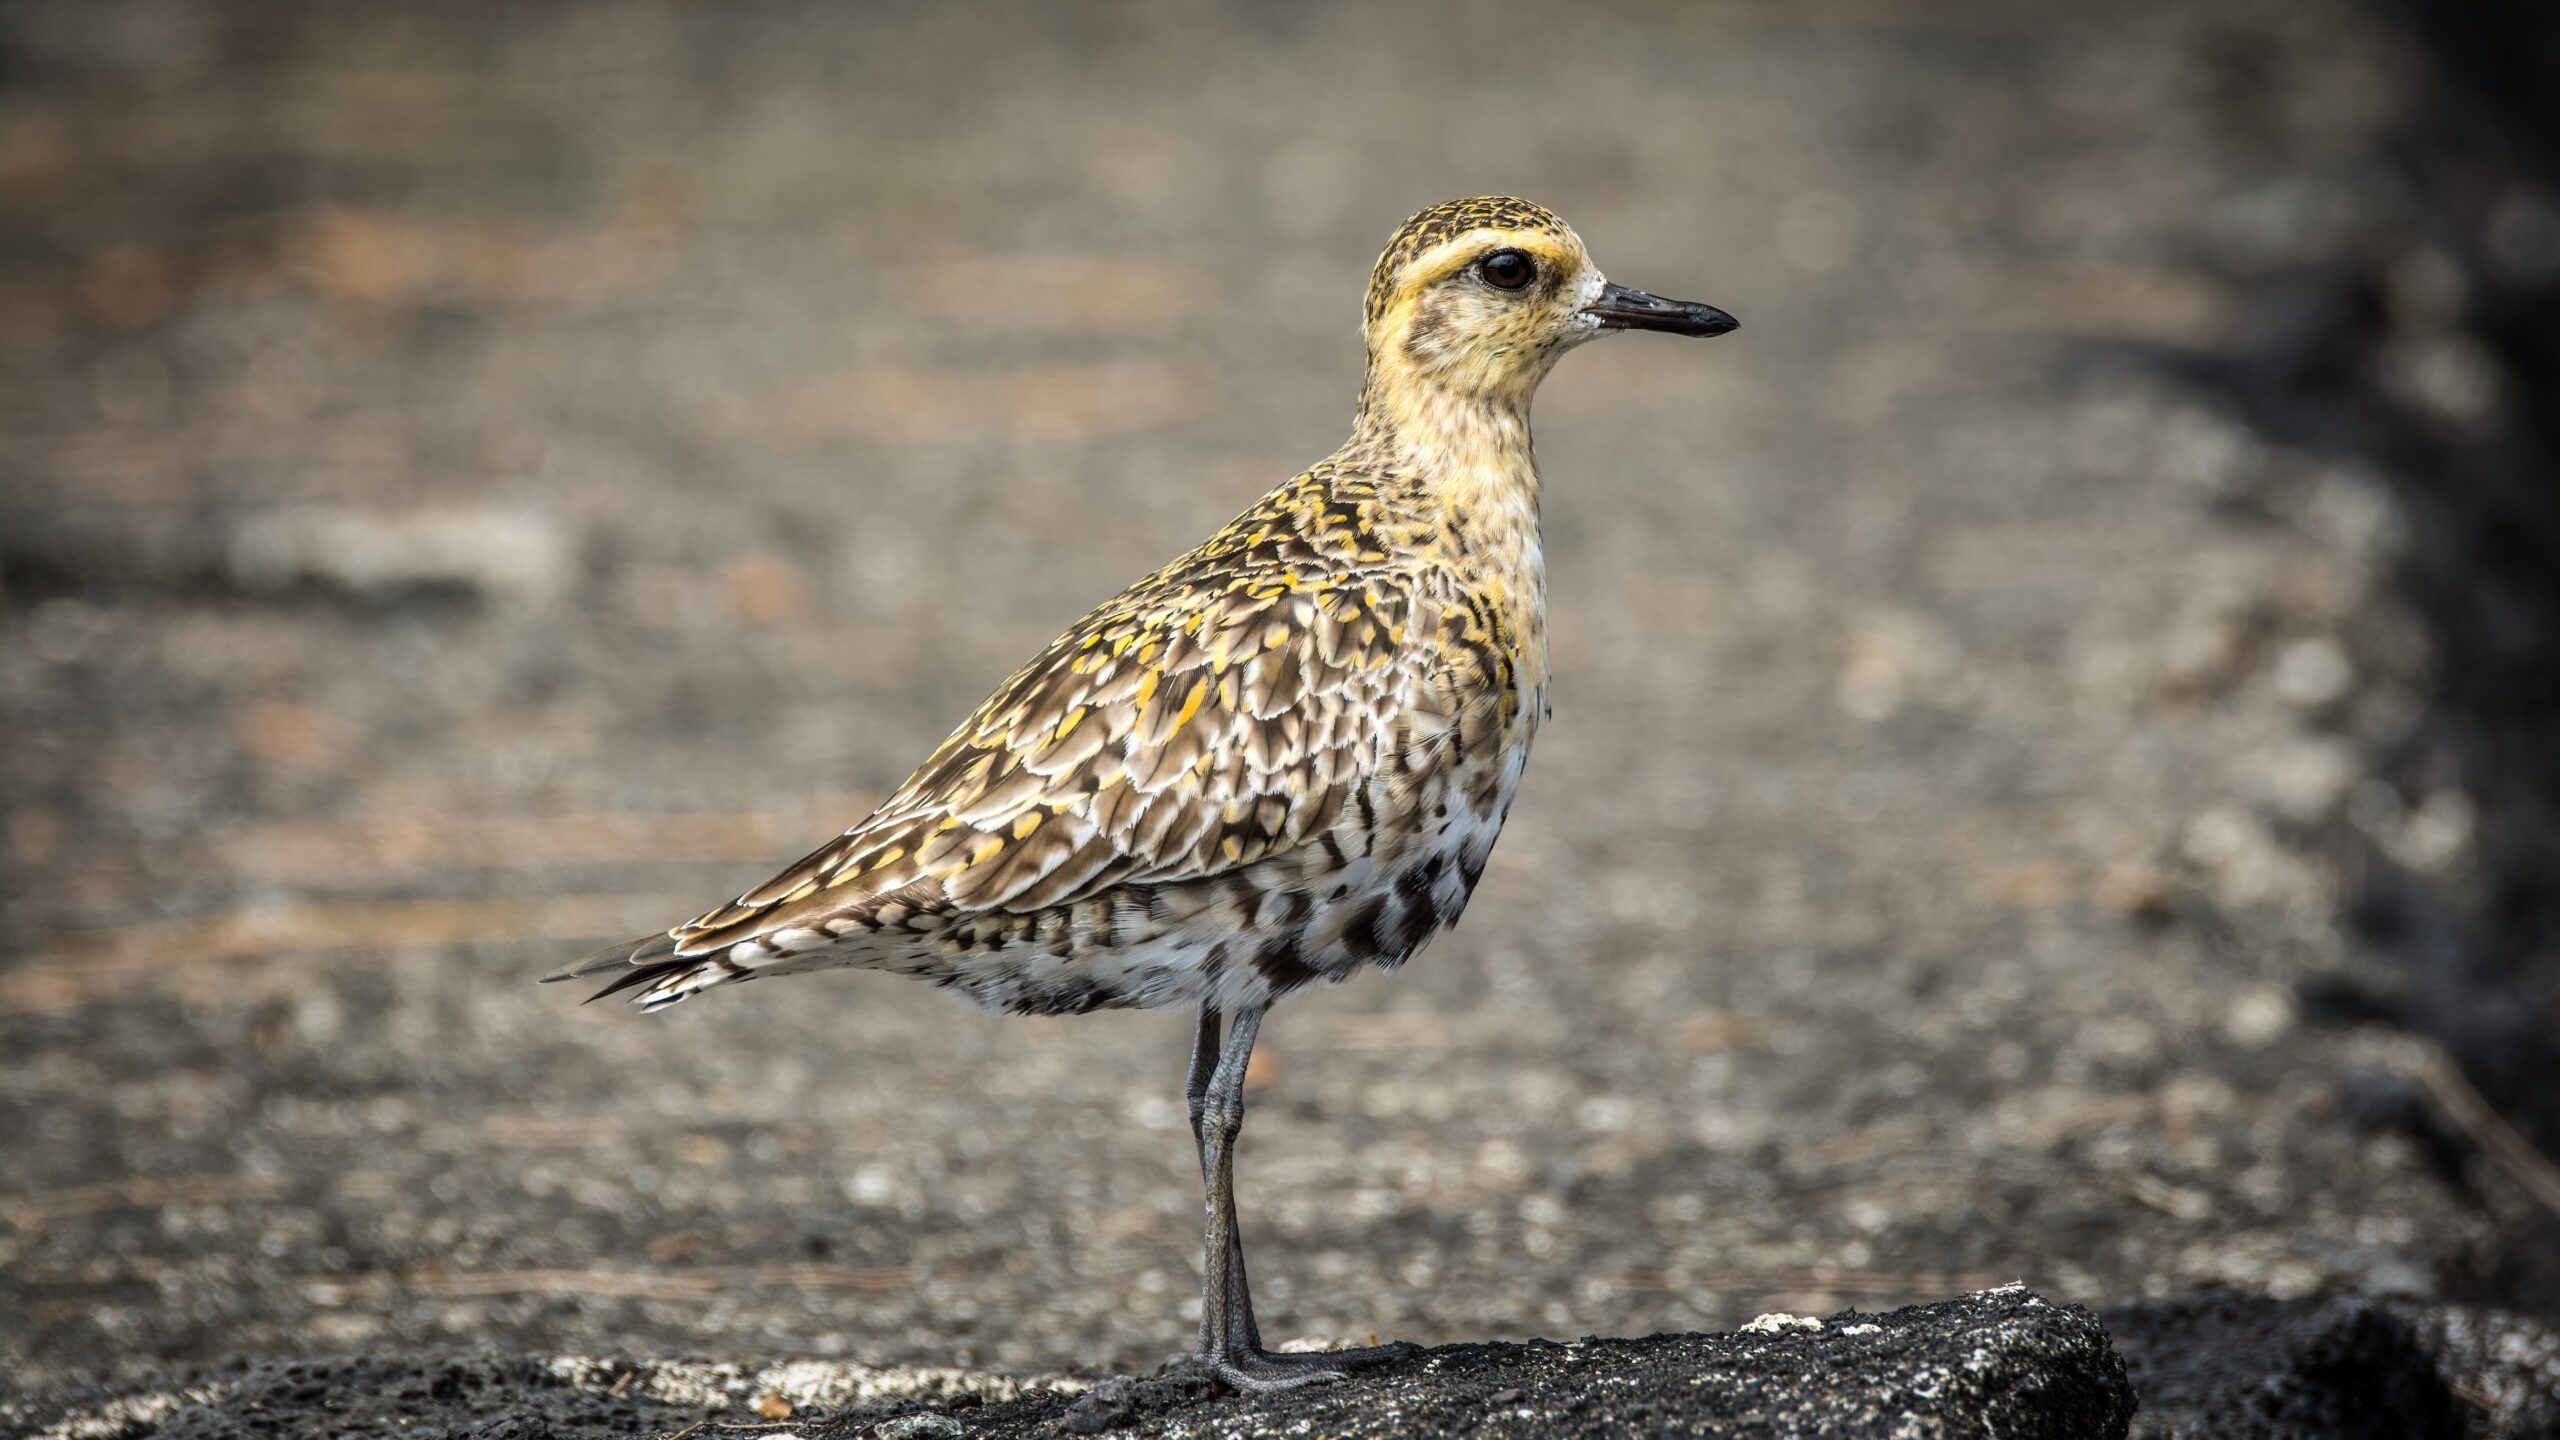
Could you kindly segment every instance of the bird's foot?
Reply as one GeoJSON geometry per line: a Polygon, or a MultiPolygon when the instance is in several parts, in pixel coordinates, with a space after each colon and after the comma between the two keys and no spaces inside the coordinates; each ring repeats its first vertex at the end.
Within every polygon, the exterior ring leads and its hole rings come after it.
{"type": "Polygon", "coordinates": [[[1393,1342],[1385,1345],[1313,1352],[1272,1352],[1253,1347],[1232,1347],[1219,1354],[1200,1354],[1194,1363],[1239,1393],[1261,1393],[1344,1380],[1354,1371],[1386,1364],[1420,1352],[1422,1347],[1408,1342],[1393,1342]]]}

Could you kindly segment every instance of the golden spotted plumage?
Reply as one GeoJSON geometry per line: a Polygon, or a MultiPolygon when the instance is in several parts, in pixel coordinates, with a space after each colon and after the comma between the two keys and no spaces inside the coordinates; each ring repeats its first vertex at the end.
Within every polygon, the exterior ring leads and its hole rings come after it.
{"type": "Polygon", "coordinates": [[[1368,368],[1351,437],[1331,456],[1272,491],[1213,537],[1091,612],[1002,684],[874,813],[760,887],[667,933],[600,951],[550,978],[611,970],[652,1009],[722,983],[836,965],[923,975],[997,1009],[1049,1013],[1182,1003],[1201,1010],[1189,1095],[1212,1203],[1200,1359],[1243,1389],[1302,1383],[1368,1360],[1350,1355],[1278,1356],[1261,1350],[1244,1286],[1227,1177],[1244,1070],[1264,1008],[1301,985],[1401,963],[1463,911],[1499,833],[1548,702],[1545,579],[1528,408],[1538,384],[1563,352],[1613,327],[1708,335],[1734,328],[1722,312],[1607,285],[1563,221],[1525,200],[1488,196],[1432,207],[1406,223],[1377,262],[1364,307],[1368,368]]]}
{"type": "Polygon", "coordinates": [[[799,949],[896,933],[914,947],[888,967],[933,975],[1005,1008],[1051,1011],[1204,997],[1172,976],[1123,976],[1104,958],[1206,923],[1236,934],[1195,945],[1197,986],[1227,994],[1258,982],[1276,994],[1366,960],[1396,963],[1449,918],[1472,886],[1507,794],[1504,757],[1526,749],[1547,677],[1532,575],[1512,574],[1500,593],[1463,583],[1460,560],[1509,549],[1503,568],[1535,567],[1519,537],[1462,536],[1416,475],[1334,458],[1279,489],[1201,546],[1087,616],[1000,687],[870,818],[755,891],[674,931],[675,955],[722,954],[752,970],[786,964],[799,949]],[[1355,870],[1390,881],[1408,851],[1456,825],[1456,806],[1487,840],[1446,863],[1459,883],[1430,891],[1328,894],[1328,882],[1355,870]],[[762,966],[735,946],[776,952],[762,966]]]}
{"type": "Polygon", "coordinates": [[[1541,333],[1537,313],[1472,328],[1442,282],[1471,258],[1467,239],[1493,233],[1543,259],[1558,301],[1588,263],[1564,222],[1528,202],[1492,197],[1433,208],[1406,225],[1379,260],[1365,308],[1372,359],[1353,436],[1336,454],[1279,487],[1210,539],[1091,613],[1005,682],[878,810],[841,836],[737,900],[648,941],[598,953],[592,968],[629,961],[644,1004],[666,1004],[722,981],[846,963],[927,975],[1005,1009],[1044,1011],[1215,1000],[1230,1006],[1405,958],[1461,910],[1483,866],[1545,704],[1544,579],[1526,409],[1538,377],[1578,335],[1541,333]]]}

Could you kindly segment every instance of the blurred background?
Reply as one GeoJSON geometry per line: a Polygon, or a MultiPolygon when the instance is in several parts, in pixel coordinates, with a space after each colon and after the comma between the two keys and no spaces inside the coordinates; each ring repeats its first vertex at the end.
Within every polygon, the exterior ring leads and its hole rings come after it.
{"type": "Polygon", "coordinates": [[[1187,1015],[991,1018],[901,979],[843,973],[721,993],[650,1019],[533,979],[588,947],[694,915],[858,818],[1001,676],[1076,617],[1338,443],[1359,381],[1358,296],[1378,246],[1423,204],[1511,191],[1566,215],[1614,279],[1738,313],[1730,340],[1626,336],[1571,356],[1539,401],[1557,672],[1555,717],[1468,921],[1403,973],[1291,1000],[1266,1029],[1239,1181],[1267,1331],[1425,1340],[1726,1328],[1768,1309],[1882,1308],[2013,1279],[2104,1306],[2228,1288],[2429,1297],[2560,1315],[2560,1118],[2560,523],[2551,428],[2560,298],[2551,41],[2534,6],[2288,1],[1733,0],[1704,4],[362,5],[120,0],[0,8],[0,1354],[15,1381],[220,1354],[463,1345],[1125,1368],[1183,1349],[1195,1323],[1199,1186],[1179,1103],[1187,1015]]]}

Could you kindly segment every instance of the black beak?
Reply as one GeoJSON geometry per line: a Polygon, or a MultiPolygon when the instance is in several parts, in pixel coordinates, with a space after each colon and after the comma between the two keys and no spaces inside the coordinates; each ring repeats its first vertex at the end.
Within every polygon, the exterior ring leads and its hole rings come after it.
{"type": "Polygon", "coordinates": [[[1612,283],[1606,285],[1600,297],[1582,312],[1599,318],[1603,329],[1645,329],[1701,337],[1721,335],[1736,330],[1740,323],[1731,315],[1710,305],[1666,299],[1612,283]]]}

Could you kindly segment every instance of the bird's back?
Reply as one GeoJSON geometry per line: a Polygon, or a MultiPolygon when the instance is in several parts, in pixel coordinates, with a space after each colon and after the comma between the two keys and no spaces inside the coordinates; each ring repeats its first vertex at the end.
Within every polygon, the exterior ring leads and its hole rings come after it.
{"type": "Polygon", "coordinates": [[[1451,512],[1429,476],[1357,443],[1277,489],[1207,541],[1094,610],[1010,678],[871,816],[754,891],[661,937],[596,953],[566,974],[633,964],[615,983],[654,1007],[726,981],[840,965],[931,977],[991,1007],[1038,1014],[1183,1003],[1233,1009],[1371,964],[1397,965],[1464,908],[1502,823],[1544,705],[1543,585],[1533,518],[1451,512]]]}

